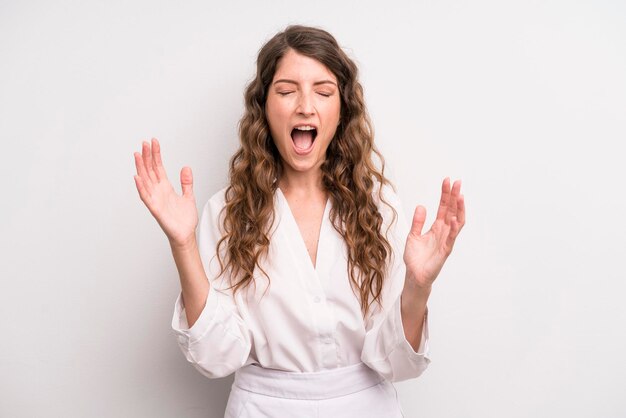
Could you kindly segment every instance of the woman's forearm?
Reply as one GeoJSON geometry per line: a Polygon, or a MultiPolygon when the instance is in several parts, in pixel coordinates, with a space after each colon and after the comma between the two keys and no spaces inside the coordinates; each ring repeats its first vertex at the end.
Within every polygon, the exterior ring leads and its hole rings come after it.
{"type": "Polygon", "coordinates": [[[202,263],[196,241],[194,238],[190,243],[183,246],[171,245],[172,252],[179,275],[181,284],[183,304],[184,304],[188,326],[191,328],[198,318],[205,306],[210,286],[209,282],[202,263]]]}
{"type": "Polygon", "coordinates": [[[432,287],[425,288],[415,287],[411,285],[412,281],[407,278],[401,297],[401,316],[405,335],[412,348],[417,352],[420,345],[425,316],[427,313],[427,303],[432,287]]]}

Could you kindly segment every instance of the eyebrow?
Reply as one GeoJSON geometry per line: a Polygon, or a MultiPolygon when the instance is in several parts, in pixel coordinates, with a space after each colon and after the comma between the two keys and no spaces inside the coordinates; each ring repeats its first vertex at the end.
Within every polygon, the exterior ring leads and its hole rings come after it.
{"type": "MultiPolygon", "coordinates": [[[[286,79],[281,79],[274,81],[273,84],[282,83],[298,84],[299,83],[294,80],[286,79]]],[[[334,81],[330,80],[321,80],[313,83],[313,85],[331,84],[337,86],[337,85],[334,81]]]]}

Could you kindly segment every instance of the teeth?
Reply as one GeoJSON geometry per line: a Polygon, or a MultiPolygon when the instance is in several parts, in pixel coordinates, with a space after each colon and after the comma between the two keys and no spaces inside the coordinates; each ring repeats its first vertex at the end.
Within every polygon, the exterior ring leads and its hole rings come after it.
{"type": "Polygon", "coordinates": [[[313,130],[316,128],[312,126],[298,126],[300,127],[295,127],[296,130],[307,131],[313,130]]]}

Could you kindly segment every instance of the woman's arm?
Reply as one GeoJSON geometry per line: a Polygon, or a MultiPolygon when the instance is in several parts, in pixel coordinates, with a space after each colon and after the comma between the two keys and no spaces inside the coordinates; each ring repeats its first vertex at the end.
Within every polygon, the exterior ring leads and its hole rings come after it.
{"type": "Polygon", "coordinates": [[[402,323],[405,335],[407,340],[416,353],[419,349],[425,321],[427,318],[427,302],[432,288],[417,289],[411,287],[412,282],[407,276],[401,298],[401,311],[402,323]]]}
{"type": "Polygon", "coordinates": [[[190,327],[195,323],[205,305],[210,285],[201,261],[196,238],[196,230],[198,222],[198,216],[193,189],[193,176],[190,167],[183,167],[180,176],[182,195],[177,194],[171,184],[163,167],[159,142],[153,138],[150,144],[143,142],[142,147],[142,153],[134,153],[137,174],[134,178],[141,199],[159,224],[169,240],[173,256],[178,270],[187,319],[190,327]]]}
{"type": "Polygon", "coordinates": [[[172,252],[179,275],[180,279],[182,294],[182,298],[185,309],[188,325],[190,329],[199,317],[206,304],[208,294],[210,287],[209,281],[204,270],[196,240],[195,240],[184,246],[178,246],[172,245],[172,252]]]}
{"type": "Polygon", "coordinates": [[[407,340],[416,351],[419,346],[425,317],[427,313],[427,302],[434,282],[451,252],[457,237],[465,222],[465,212],[464,197],[460,194],[461,182],[457,181],[450,188],[450,178],[443,180],[441,198],[436,219],[428,233],[422,234],[422,230],[426,219],[426,211],[424,207],[418,206],[415,211],[411,228],[407,238],[403,259],[406,265],[406,277],[401,299],[402,322],[407,340]]]}

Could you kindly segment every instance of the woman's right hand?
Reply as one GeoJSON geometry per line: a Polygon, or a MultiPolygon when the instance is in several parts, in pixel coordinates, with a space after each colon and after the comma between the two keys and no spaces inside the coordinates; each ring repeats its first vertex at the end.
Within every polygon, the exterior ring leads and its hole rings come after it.
{"type": "Polygon", "coordinates": [[[134,177],[137,189],[141,199],[162,228],[169,240],[171,245],[181,248],[195,244],[195,233],[198,222],[198,214],[193,189],[193,178],[191,168],[183,167],[180,173],[182,195],[178,195],[168,179],[162,162],[159,142],[154,137],[150,144],[143,142],[142,147],[142,153],[135,152],[134,156],[137,173],[134,177]]]}

